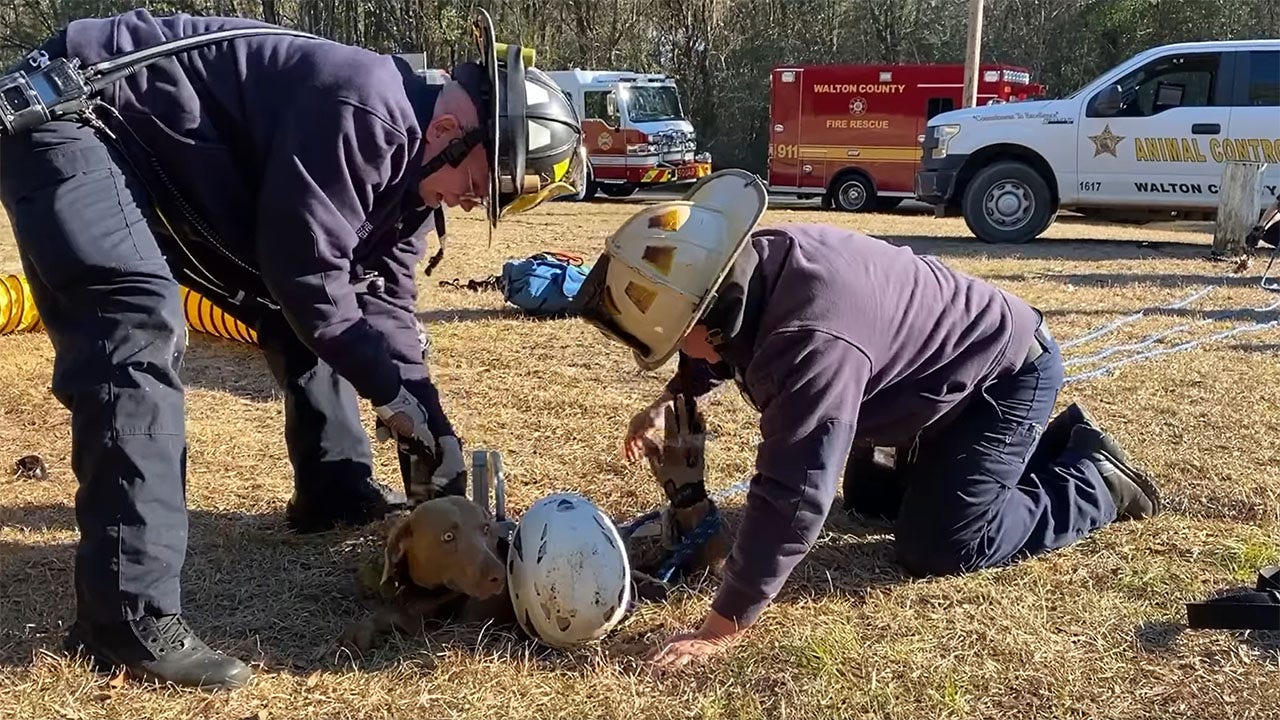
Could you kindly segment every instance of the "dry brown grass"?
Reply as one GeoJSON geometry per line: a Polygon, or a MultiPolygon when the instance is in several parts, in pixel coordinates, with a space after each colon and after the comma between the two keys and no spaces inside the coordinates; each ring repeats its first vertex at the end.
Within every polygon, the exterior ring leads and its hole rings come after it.
{"type": "MultiPolygon", "coordinates": [[[[751,643],[701,669],[658,682],[641,672],[634,649],[697,621],[710,593],[704,588],[637,612],[603,647],[568,655],[543,654],[494,629],[464,628],[395,641],[363,660],[318,652],[358,610],[350,590],[355,568],[370,551],[370,533],[341,533],[302,539],[285,534],[281,515],[291,484],[281,432],[282,410],[264,366],[250,347],[195,336],[185,374],[189,386],[191,544],[184,579],[187,612],[208,640],[256,662],[260,673],[247,690],[209,697],[187,692],[118,687],[57,655],[62,629],[73,609],[71,578],[76,537],[66,411],[48,394],[52,352],[43,334],[0,338],[0,363],[9,381],[0,391],[0,460],[38,451],[50,462],[50,481],[0,481],[0,664],[0,717],[515,717],[1252,718],[1280,714],[1280,643],[1273,639],[1185,631],[1182,604],[1241,581],[1278,554],[1280,448],[1280,332],[1273,330],[1126,367],[1114,377],[1073,384],[1063,399],[1082,399],[1165,486],[1174,511],[1151,522],[1113,526],[1064,551],[1010,567],[956,578],[909,582],[899,577],[885,531],[833,517],[820,545],[796,572],[782,597],[751,634],[751,643]]],[[[456,218],[451,254],[423,289],[436,344],[435,368],[454,421],[469,447],[500,448],[511,474],[510,503],[516,514],[549,490],[580,488],[621,518],[655,506],[661,497],[644,470],[619,460],[618,439],[628,415],[657,391],[664,375],[637,373],[626,354],[573,321],[529,322],[501,309],[499,296],[438,288],[434,280],[495,274],[503,259],[553,247],[595,254],[631,203],[558,204],[510,224],[488,249],[479,221],[456,218]]],[[[858,216],[774,209],[766,221],[820,221],[852,226],[938,254],[1033,301],[1048,312],[1057,337],[1066,339],[1140,308],[1177,299],[1198,285],[1219,281],[1228,267],[1204,261],[1208,235],[1204,226],[1133,229],[1060,220],[1043,243],[1008,250],[970,240],[961,221],[911,213],[858,216]]],[[[732,391],[711,404],[711,485],[725,487],[751,470],[756,418],[732,391]]],[[[1202,310],[1267,305],[1275,297],[1238,283],[1216,292],[1184,316],[1154,315],[1104,339],[1128,341],[1199,317],[1202,310]]],[[[380,473],[397,478],[390,448],[376,448],[380,473]]],[[[17,269],[11,242],[0,243],[0,271],[17,269]]],[[[1069,350],[1072,358],[1107,343],[1069,350]]]]}

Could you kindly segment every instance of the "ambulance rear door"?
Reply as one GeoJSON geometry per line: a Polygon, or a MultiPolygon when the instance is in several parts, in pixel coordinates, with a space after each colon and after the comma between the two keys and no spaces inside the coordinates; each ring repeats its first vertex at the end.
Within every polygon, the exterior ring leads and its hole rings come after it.
{"type": "Polygon", "coordinates": [[[804,112],[803,103],[803,68],[775,68],[771,76],[768,184],[779,189],[791,189],[800,187],[799,145],[804,112]]]}

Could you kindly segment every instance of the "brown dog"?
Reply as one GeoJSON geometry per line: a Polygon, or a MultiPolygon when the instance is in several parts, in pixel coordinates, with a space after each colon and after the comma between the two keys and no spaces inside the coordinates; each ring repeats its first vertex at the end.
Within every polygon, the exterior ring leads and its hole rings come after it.
{"type": "Polygon", "coordinates": [[[376,638],[394,628],[411,634],[421,631],[424,620],[456,618],[464,621],[515,618],[506,591],[505,542],[498,537],[492,520],[485,509],[464,497],[444,496],[422,503],[396,525],[386,540],[379,592],[384,603],[368,618],[349,626],[338,641],[346,648],[366,652],[376,638]]]}

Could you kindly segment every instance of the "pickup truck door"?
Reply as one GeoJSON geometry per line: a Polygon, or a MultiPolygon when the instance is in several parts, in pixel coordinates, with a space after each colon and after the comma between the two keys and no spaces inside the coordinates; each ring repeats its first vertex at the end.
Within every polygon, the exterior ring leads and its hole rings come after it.
{"type": "Polygon", "coordinates": [[[1261,207],[1267,207],[1280,193],[1280,49],[1272,50],[1240,51],[1236,53],[1236,85],[1229,130],[1229,141],[1212,147],[1211,152],[1220,155],[1221,159],[1265,163],[1261,192],[1261,207]]]}
{"type": "Polygon", "coordinates": [[[1085,206],[1199,208],[1216,207],[1216,186],[1223,168],[1210,152],[1210,141],[1226,139],[1231,113],[1233,54],[1219,51],[1175,52],[1155,58],[1131,71],[1086,99],[1077,136],[1080,204],[1085,206]]]}

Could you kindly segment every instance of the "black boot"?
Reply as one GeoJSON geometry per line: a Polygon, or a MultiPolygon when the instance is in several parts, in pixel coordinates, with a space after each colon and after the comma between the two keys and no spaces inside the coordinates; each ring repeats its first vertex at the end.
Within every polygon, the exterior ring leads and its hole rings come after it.
{"type": "Polygon", "coordinates": [[[1102,431],[1087,425],[1076,425],[1072,430],[1068,448],[1078,453],[1094,464],[1111,494],[1116,507],[1117,519],[1138,519],[1150,517],[1161,512],[1161,503],[1158,490],[1151,478],[1131,464],[1121,453],[1115,440],[1102,431]]]}
{"type": "MultiPolygon", "coordinates": [[[[1101,432],[1102,428],[1079,402],[1071,404],[1047,424],[1038,443],[1038,450],[1043,447],[1048,457],[1057,457],[1066,447],[1071,438],[1073,429],[1079,425],[1091,427],[1101,432]]],[[[1129,457],[1112,438],[1104,433],[1107,452],[1125,464],[1131,463],[1129,457]]]]}
{"type": "Polygon", "coordinates": [[[205,689],[229,689],[245,685],[253,674],[250,668],[241,661],[210,648],[194,634],[178,614],[107,624],[90,625],[78,620],[71,628],[63,645],[68,654],[85,654],[98,670],[112,670],[123,667],[132,676],[138,679],[205,689]]]}
{"type": "Polygon", "coordinates": [[[391,490],[370,478],[365,480],[325,485],[316,485],[311,489],[300,492],[296,490],[286,509],[286,523],[291,530],[300,534],[323,532],[342,526],[357,527],[381,520],[389,515],[408,508],[403,494],[391,490]]]}

